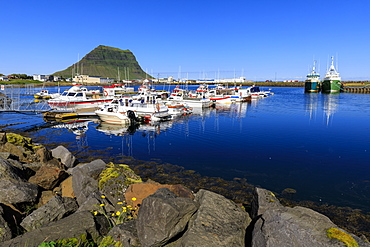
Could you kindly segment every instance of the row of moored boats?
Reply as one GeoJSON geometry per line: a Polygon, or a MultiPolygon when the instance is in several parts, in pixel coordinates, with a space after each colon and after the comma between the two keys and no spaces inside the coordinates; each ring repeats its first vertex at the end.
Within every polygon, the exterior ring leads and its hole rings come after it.
{"type": "Polygon", "coordinates": [[[95,113],[102,121],[115,124],[126,124],[134,122],[142,122],[168,120],[177,116],[191,114],[193,108],[205,108],[214,106],[216,104],[229,104],[257,99],[269,96],[274,93],[267,91],[261,91],[257,86],[245,87],[235,87],[229,88],[219,85],[212,87],[205,85],[200,85],[197,89],[192,91],[184,89],[179,86],[175,87],[172,91],[156,91],[147,80],[139,88],[136,94],[133,88],[122,85],[115,85],[108,87],[103,87],[103,92],[91,90],[81,85],[75,85],[61,94],[61,95],[50,97],[47,102],[50,107],[55,110],[72,111],[79,109],[94,109],[95,113]]]}
{"type": "Polygon", "coordinates": [[[305,82],[305,92],[308,93],[316,93],[320,92],[325,93],[340,93],[342,85],[341,80],[340,74],[337,71],[334,65],[334,57],[331,57],[331,64],[327,71],[323,80],[321,82],[320,78],[320,74],[316,71],[316,62],[314,62],[314,64],[312,68],[312,71],[308,74],[306,79],[305,82]]]}

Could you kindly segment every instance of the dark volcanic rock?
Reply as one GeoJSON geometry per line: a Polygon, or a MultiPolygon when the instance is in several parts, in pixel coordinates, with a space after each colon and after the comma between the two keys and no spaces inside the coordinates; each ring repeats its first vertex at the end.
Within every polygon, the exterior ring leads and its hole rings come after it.
{"type": "Polygon", "coordinates": [[[189,223],[188,229],[181,239],[181,244],[178,246],[234,246],[245,246],[245,237],[246,229],[251,220],[247,212],[233,202],[218,194],[205,190],[201,190],[196,194],[195,201],[200,205],[197,212],[191,219],[189,223]]]}
{"type": "Polygon", "coordinates": [[[38,170],[37,170],[36,174],[29,179],[29,182],[34,183],[47,190],[51,190],[67,177],[68,177],[68,175],[65,170],[61,169],[57,167],[53,167],[45,165],[44,165],[38,170]]]}
{"type": "Polygon", "coordinates": [[[268,209],[276,208],[280,208],[283,207],[280,203],[279,201],[274,194],[270,191],[260,188],[256,187],[253,196],[251,212],[251,218],[253,219],[260,215],[261,215],[268,209]]]}
{"type": "Polygon", "coordinates": [[[105,161],[99,160],[95,160],[87,164],[76,166],[72,171],[72,183],[73,189],[79,205],[82,205],[92,192],[98,192],[98,178],[100,173],[105,169],[106,165],[105,161]]]}
{"type": "Polygon", "coordinates": [[[0,242],[2,242],[11,239],[12,235],[10,227],[3,217],[4,211],[2,207],[0,205],[0,242]]]}
{"type": "Polygon", "coordinates": [[[68,149],[67,149],[63,146],[59,146],[56,148],[51,150],[52,156],[55,158],[60,159],[60,160],[66,167],[70,168],[75,166],[77,160],[76,159],[68,149]]]}
{"type": "Polygon", "coordinates": [[[59,220],[75,212],[78,208],[76,200],[72,198],[66,197],[55,196],[46,203],[46,204],[34,211],[23,220],[20,225],[28,231],[33,230],[47,224],[51,222],[59,220]]]}
{"type": "Polygon", "coordinates": [[[197,206],[191,199],[179,197],[165,187],[157,190],[154,194],[144,199],[139,212],[137,227],[139,239],[143,246],[162,246],[172,238],[184,231],[190,218],[195,212],[197,210],[197,206]]]}
{"type": "Polygon", "coordinates": [[[45,164],[53,158],[51,151],[50,151],[44,147],[42,147],[36,150],[36,154],[39,159],[39,162],[43,163],[44,164],[45,164]]]}
{"type": "MultiPolygon", "coordinates": [[[[277,246],[292,247],[332,246],[344,246],[343,243],[336,239],[331,239],[326,235],[329,228],[338,228],[329,218],[319,213],[307,208],[301,207],[297,207],[291,208],[282,206],[277,199],[273,196],[272,192],[259,188],[257,188],[255,198],[259,201],[252,203],[254,207],[259,205],[262,208],[252,208],[252,212],[258,212],[253,215],[256,215],[252,238],[252,246],[261,247],[273,247],[277,246]]],[[[354,235],[350,235],[359,243],[359,246],[370,246],[354,235]]],[[[344,230],[340,229],[344,234],[348,234],[344,230]]]]}
{"type": "Polygon", "coordinates": [[[13,204],[27,202],[35,202],[37,198],[38,192],[38,186],[34,184],[28,182],[23,179],[18,175],[20,170],[12,165],[9,161],[0,158],[0,203],[4,203],[13,204]]]}
{"type": "Polygon", "coordinates": [[[59,239],[63,239],[76,238],[78,239],[82,236],[90,236],[95,239],[108,233],[109,224],[104,216],[95,217],[89,212],[84,212],[76,213],[71,215],[56,222],[51,223],[35,230],[26,233],[11,240],[0,243],[0,247],[20,247],[18,246],[36,247],[43,242],[55,241],[59,239]]]}
{"type": "Polygon", "coordinates": [[[134,247],[142,246],[139,241],[136,227],[136,221],[132,220],[125,222],[114,227],[109,231],[108,235],[112,236],[115,241],[119,241],[126,247],[134,247]]]}

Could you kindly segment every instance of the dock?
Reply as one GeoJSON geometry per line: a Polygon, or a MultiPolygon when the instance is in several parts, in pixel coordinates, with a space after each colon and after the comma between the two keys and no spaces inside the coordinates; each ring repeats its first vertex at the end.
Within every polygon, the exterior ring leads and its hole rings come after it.
{"type": "Polygon", "coordinates": [[[90,108],[85,108],[77,109],[74,111],[49,111],[42,113],[44,118],[46,118],[50,120],[56,120],[60,121],[69,119],[78,118],[83,118],[92,117],[96,116],[96,113],[94,111],[98,109],[97,107],[94,107],[90,108]]]}
{"type": "Polygon", "coordinates": [[[369,94],[370,92],[370,85],[363,84],[357,85],[352,84],[346,85],[344,84],[342,88],[342,92],[349,93],[358,93],[369,94]]]}

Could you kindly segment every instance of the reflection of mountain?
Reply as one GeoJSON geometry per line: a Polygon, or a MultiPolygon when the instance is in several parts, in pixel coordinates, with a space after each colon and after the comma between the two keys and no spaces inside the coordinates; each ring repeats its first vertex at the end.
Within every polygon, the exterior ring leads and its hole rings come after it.
{"type": "Polygon", "coordinates": [[[324,100],[324,107],[323,109],[326,116],[326,124],[329,125],[330,119],[332,119],[334,114],[337,110],[339,102],[339,94],[323,94],[324,100]]]}
{"type": "Polygon", "coordinates": [[[312,119],[314,114],[315,114],[318,106],[319,95],[317,94],[304,94],[305,100],[305,106],[306,112],[308,112],[310,116],[310,119],[312,119]]]}

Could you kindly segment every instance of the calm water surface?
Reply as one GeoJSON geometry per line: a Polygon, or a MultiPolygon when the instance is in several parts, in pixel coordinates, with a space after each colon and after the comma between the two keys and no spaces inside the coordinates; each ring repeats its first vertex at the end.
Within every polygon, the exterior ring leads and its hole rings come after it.
{"type": "MultiPolygon", "coordinates": [[[[225,105],[219,105],[215,109],[199,110],[189,116],[183,116],[172,121],[155,126],[143,125],[131,135],[127,132],[127,127],[123,128],[91,121],[84,127],[80,127],[73,132],[66,124],[32,131],[33,136],[49,136],[48,142],[73,142],[76,151],[87,152],[104,149],[108,158],[125,155],[144,160],[159,159],[163,161],[195,170],[203,175],[222,177],[231,181],[234,177],[245,178],[251,183],[279,193],[287,187],[297,190],[296,199],[313,201],[357,208],[370,211],[370,95],[342,93],[338,95],[304,94],[304,88],[277,88],[271,88],[275,95],[248,103],[225,105]]],[[[21,124],[9,127],[26,130],[37,124],[42,125],[44,121],[40,115],[8,114],[0,114],[0,123],[21,122],[21,124]]]]}

